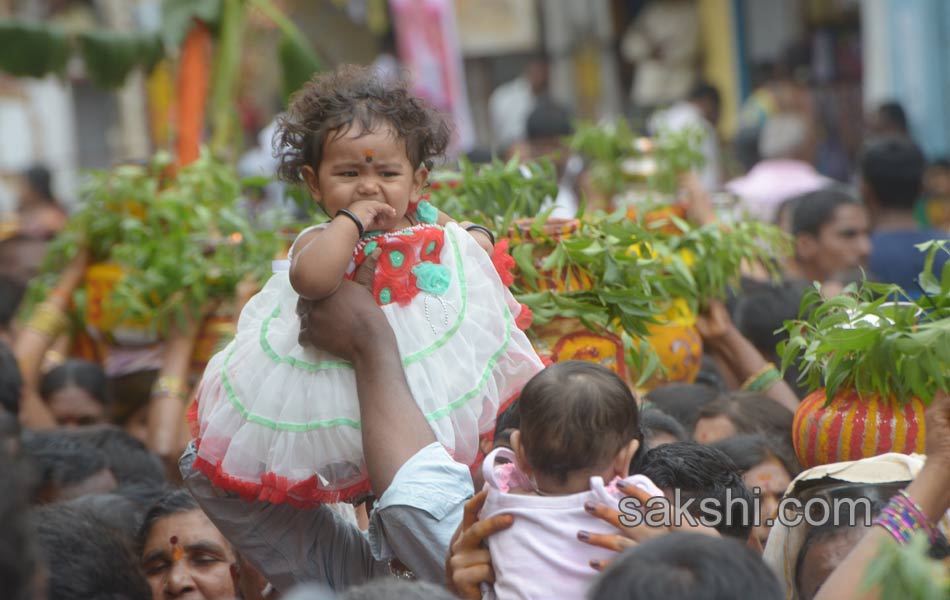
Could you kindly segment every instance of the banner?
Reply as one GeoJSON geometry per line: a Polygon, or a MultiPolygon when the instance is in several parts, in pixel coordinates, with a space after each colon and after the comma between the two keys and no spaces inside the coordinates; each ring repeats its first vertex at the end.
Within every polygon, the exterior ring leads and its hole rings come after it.
{"type": "Polygon", "coordinates": [[[453,152],[464,152],[474,147],[475,141],[455,18],[453,0],[390,0],[399,57],[402,63],[411,72],[413,93],[453,118],[456,137],[451,148],[453,152]]]}

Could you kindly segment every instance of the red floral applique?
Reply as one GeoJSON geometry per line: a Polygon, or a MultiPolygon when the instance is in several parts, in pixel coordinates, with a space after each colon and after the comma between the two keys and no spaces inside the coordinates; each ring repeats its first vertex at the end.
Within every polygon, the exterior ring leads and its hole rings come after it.
{"type": "Polygon", "coordinates": [[[514,279],[513,270],[515,266],[515,261],[512,256],[508,253],[509,243],[509,238],[503,238],[495,244],[491,260],[503,284],[508,287],[513,283],[514,279]]]}
{"type": "Polygon", "coordinates": [[[521,304],[521,310],[516,319],[515,320],[517,327],[523,331],[528,329],[533,322],[533,311],[526,304],[521,304]]]}
{"type": "MultiPolygon", "coordinates": [[[[444,229],[433,226],[418,226],[404,231],[377,236],[366,240],[365,244],[376,244],[380,252],[373,282],[373,294],[378,304],[385,305],[394,303],[403,306],[408,304],[420,293],[413,268],[423,262],[441,264],[441,253],[444,246],[444,229]]],[[[354,257],[354,261],[357,267],[365,260],[364,244],[357,247],[354,257]]],[[[356,271],[346,276],[352,278],[356,271]]]]}

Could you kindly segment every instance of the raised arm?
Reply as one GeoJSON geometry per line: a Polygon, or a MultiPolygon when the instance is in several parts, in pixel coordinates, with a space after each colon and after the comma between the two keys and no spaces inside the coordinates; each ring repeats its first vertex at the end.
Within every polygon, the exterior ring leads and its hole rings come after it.
{"type": "MultiPolygon", "coordinates": [[[[435,436],[415,402],[408,386],[394,335],[385,317],[366,288],[355,282],[343,281],[333,295],[319,302],[301,306],[302,336],[307,342],[350,361],[354,367],[360,406],[362,439],[369,477],[375,494],[381,497],[401,466],[411,457],[435,440],[435,436]]],[[[372,274],[373,261],[367,260],[360,272],[372,274]]]]}
{"type": "Polygon", "coordinates": [[[379,218],[395,214],[395,209],[385,203],[377,201],[359,201],[352,204],[346,211],[336,214],[326,228],[310,231],[297,240],[293,249],[289,276],[291,285],[300,296],[308,300],[322,300],[335,292],[341,283],[355,247],[363,233],[371,230],[379,218]]]}
{"type": "Polygon", "coordinates": [[[66,314],[73,291],[81,284],[89,258],[86,250],[81,250],[77,256],[65,267],[55,288],[46,299],[36,309],[33,317],[18,334],[12,347],[23,377],[22,404],[20,414],[20,420],[25,427],[36,429],[50,428],[56,425],[55,420],[39,395],[39,384],[41,377],[41,368],[44,355],[68,325],[66,314]]]}
{"type": "Polygon", "coordinates": [[[792,412],[796,411],[800,401],[796,394],[781,377],[767,371],[776,369],[774,365],[770,365],[752,343],[735,327],[724,305],[718,301],[711,301],[708,310],[697,318],[697,326],[708,350],[718,355],[725,363],[739,382],[765,381],[763,385],[757,390],[783,406],[792,412]]]}
{"type": "MultiPolygon", "coordinates": [[[[926,445],[927,459],[922,469],[906,489],[906,493],[919,507],[924,515],[933,525],[944,518],[950,506],[950,480],[947,475],[950,470],[950,396],[945,392],[939,392],[926,412],[926,445]]],[[[828,578],[815,596],[815,600],[877,600],[882,596],[879,588],[865,589],[863,584],[868,568],[883,545],[898,543],[885,529],[875,525],[860,541],[828,578]]]]}

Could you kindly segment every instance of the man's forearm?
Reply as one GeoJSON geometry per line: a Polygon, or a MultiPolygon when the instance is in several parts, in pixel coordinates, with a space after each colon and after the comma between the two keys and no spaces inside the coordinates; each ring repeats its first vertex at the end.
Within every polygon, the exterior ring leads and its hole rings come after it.
{"type": "Polygon", "coordinates": [[[377,497],[381,496],[390,485],[396,473],[407,460],[436,439],[426,420],[414,400],[408,385],[392,331],[387,327],[378,329],[353,361],[356,377],[361,416],[364,454],[371,485],[377,497]]]}

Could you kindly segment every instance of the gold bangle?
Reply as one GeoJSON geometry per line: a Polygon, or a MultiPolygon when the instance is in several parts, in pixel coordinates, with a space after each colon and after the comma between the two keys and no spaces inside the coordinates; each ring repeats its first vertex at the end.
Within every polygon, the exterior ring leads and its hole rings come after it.
{"type": "Polygon", "coordinates": [[[33,314],[24,327],[54,339],[60,335],[69,326],[69,319],[65,312],[47,302],[42,302],[36,308],[33,314]]]}
{"type": "Polygon", "coordinates": [[[744,381],[740,389],[747,392],[753,384],[764,375],[772,370],[776,370],[776,366],[771,362],[767,362],[760,369],[744,381]]]}
{"type": "Polygon", "coordinates": [[[166,396],[170,396],[175,397],[185,403],[188,399],[188,389],[182,378],[174,375],[163,375],[158,378],[151,388],[151,397],[166,396]]]}

